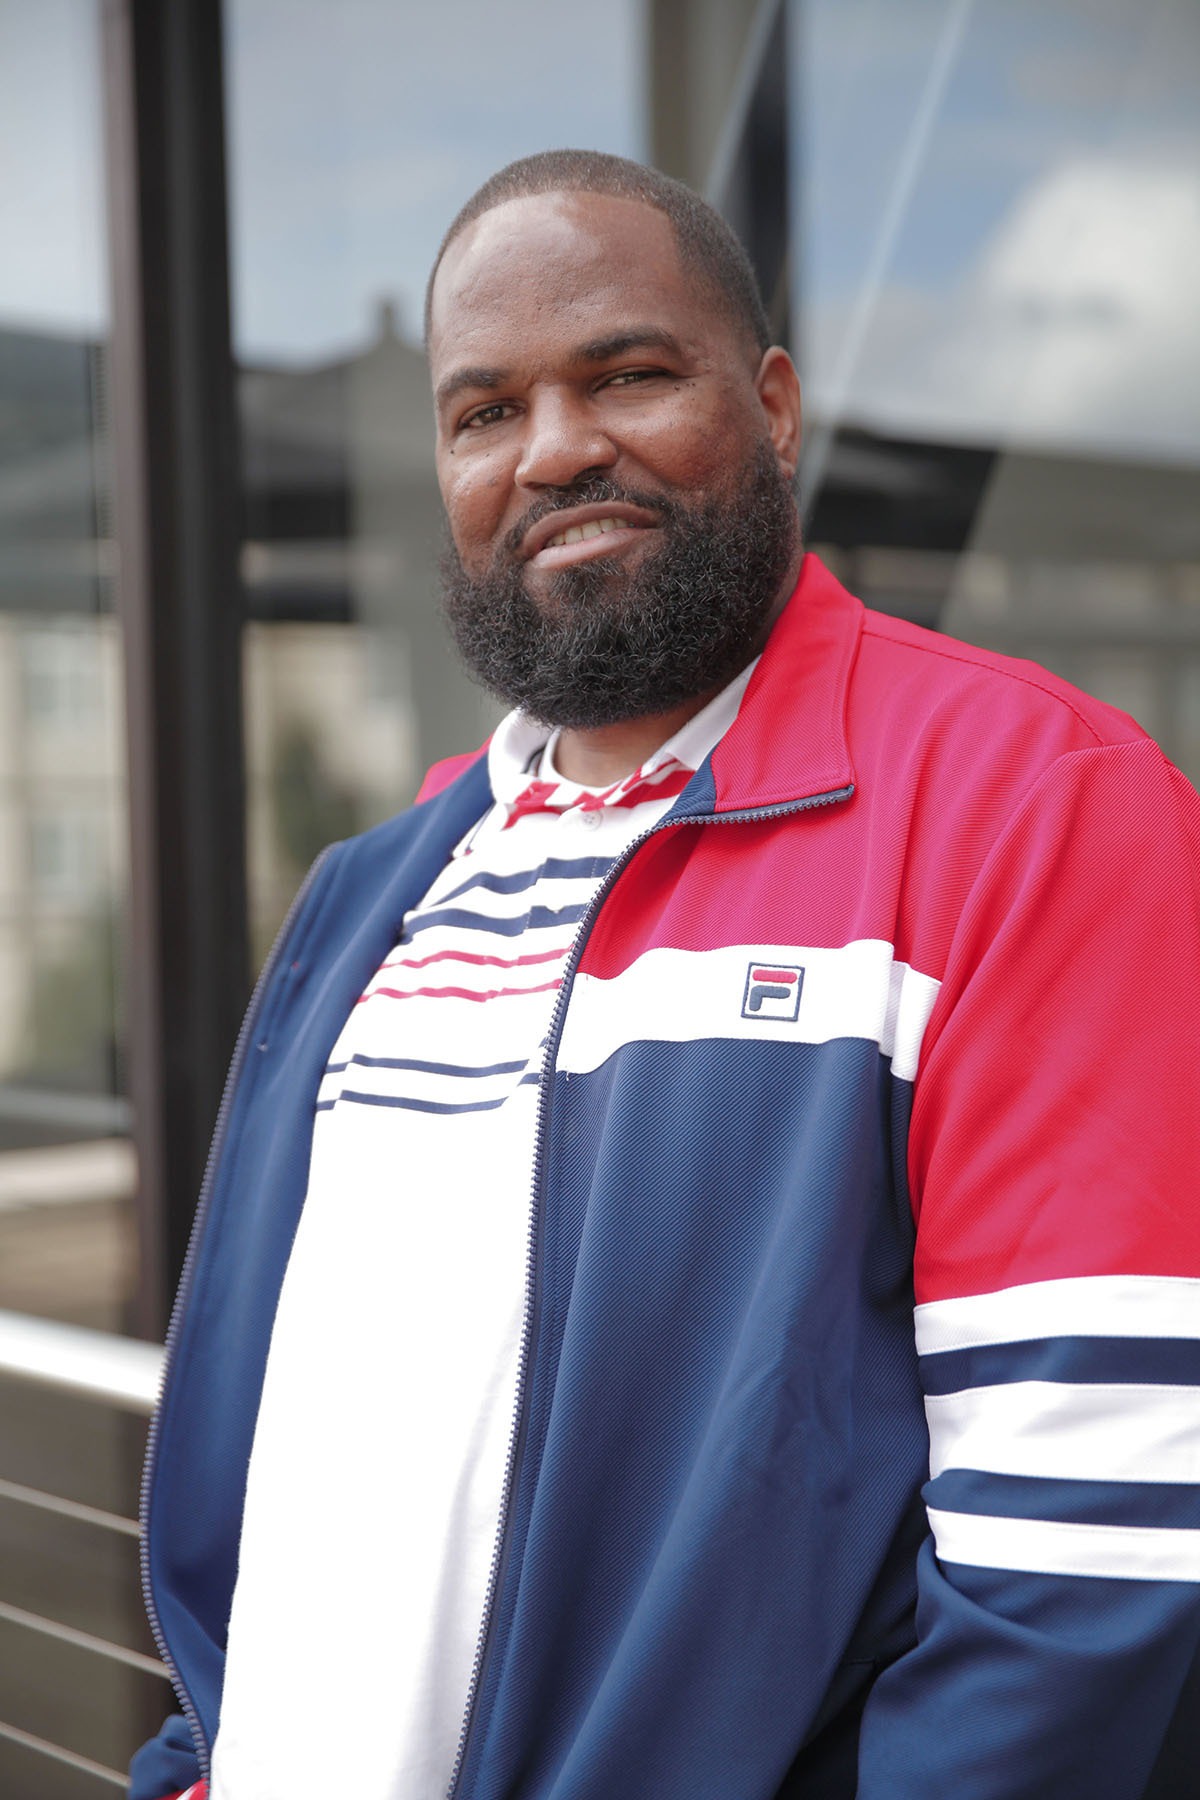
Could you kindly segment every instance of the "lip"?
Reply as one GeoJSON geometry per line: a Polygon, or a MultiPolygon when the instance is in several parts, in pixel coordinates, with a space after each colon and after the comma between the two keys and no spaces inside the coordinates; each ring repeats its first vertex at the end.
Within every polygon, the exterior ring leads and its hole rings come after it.
{"type": "Polygon", "coordinates": [[[625,502],[596,502],[556,509],[539,520],[527,531],[520,549],[525,560],[549,564],[618,551],[644,530],[656,528],[660,523],[658,515],[648,509],[625,502]],[[608,518],[621,520],[626,528],[572,544],[550,547],[550,540],[573,527],[608,518]]]}

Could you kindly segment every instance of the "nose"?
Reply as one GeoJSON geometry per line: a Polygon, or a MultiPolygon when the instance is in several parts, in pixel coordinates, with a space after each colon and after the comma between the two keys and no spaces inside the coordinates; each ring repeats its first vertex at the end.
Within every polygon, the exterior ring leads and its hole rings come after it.
{"type": "Polygon", "coordinates": [[[617,448],[605,433],[585,397],[560,393],[540,394],[527,411],[525,435],[515,476],[518,485],[534,490],[550,487],[567,487],[596,470],[610,470],[618,458],[617,448]]]}

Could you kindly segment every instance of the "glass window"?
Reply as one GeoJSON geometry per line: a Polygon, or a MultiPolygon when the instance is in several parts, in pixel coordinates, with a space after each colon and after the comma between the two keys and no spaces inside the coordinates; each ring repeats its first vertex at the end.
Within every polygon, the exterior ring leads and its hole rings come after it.
{"type": "MultiPolygon", "coordinates": [[[[0,1308],[107,1329],[126,1329],[138,1268],[132,1201],[136,1178],[125,1086],[121,956],[126,878],[123,698],[107,529],[107,444],[102,402],[108,329],[102,188],[100,10],[97,0],[39,0],[38,5],[0,4],[0,1308]]],[[[166,1684],[147,1668],[108,1659],[61,1635],[61,1627],[153,1654],[139,1601],[134,1510],[146,1423],[13,1377],[0,1382],[0,1793],[58,1800],[113,1790],[114,1775],[82,1774],[84,1763],[117,1772],[169,1705],[166,1684]],[[53,1621],[49,1632],[24,1623],[22,1613],[53,1621]]]]}
{"type": "Polygon", "coordinates": [[[98,18],[96,0],[54,0],[38,7],[0,7],[0,611],[0,1306],[122,1329],[137,1270],[131,1205],[135,1179],[124,1078],[120,940],[127,861],[120,640],[112,608],[107,511],[107,446],[102,414],[107,323],[98,18]]]}
{"type": "Polygon", "coordinates": [[[307,863],[323,844],[405,805],[431,760],[477,745],[492,727],[496,709],[460,674],[438,620],[436,571],[441,514],[432,461],[432,418],[421,338],[424,283],[446,225],[476,185],[507,160],[546,147],[575,142],[637,156],[643,152],[644,9],[640,0],[613,0],[597,30],[595,14],[523,0],[501,7],[475,0],[412,9],[348,0],[333,11],[320,0],[231,0],[226,9],[235,333],[239,365],[246,494],[243,566],[253,620],[245,654],[252,935],[261,956],[307,863]]]}
{"type": "Polygon", "coordinates": [[[797,322],[810,424],[803,478],[811,541],[830,548],[867,599],[971,640],[1038,659],[1134,715],[1197,778],[1194,683],[1200,654],[1200,520],[1195,501],[1200,429],[1200,13],[1189,1],[915,0],[900,10],[881,0],[808,0],[792,9],[799,311],[797,322]]]}

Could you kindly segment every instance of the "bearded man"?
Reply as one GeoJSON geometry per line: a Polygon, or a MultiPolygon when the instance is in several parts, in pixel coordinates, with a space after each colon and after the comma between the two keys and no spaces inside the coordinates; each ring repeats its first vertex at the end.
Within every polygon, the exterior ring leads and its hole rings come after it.
{"type": "Polygon", "coordinates": [[[1143,1793],[1200,1634],[1196,993],[1200,971],[1197,798],[1136,725],[1044,673],[864,611],[801,546],[791,489],[801,433],[796,372],[769,336],[744,255],[717,216],[679,185],[620,159],[564,151],[512,164],[477,193],[447,233],[427,304],[450,624],[469,667],[514,707],[485,751],[439,768],[411,813],[327,854],[310,877],[263,979],[224,1108],[152,1449],[145,1545],[156,1628],[185,1711],[135,1763],[134,1800],[205,1784],[215,1800],[1023,1800],[1134,1800],[1143,1793]]]}

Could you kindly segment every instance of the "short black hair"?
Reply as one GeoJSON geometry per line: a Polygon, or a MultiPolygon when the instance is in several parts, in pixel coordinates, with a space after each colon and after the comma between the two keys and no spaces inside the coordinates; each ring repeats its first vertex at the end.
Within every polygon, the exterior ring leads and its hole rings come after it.
{"type": "Polygon", "coordinates": [[[430,333],[433,284],[448,247],[465,227],[498,205],[512,199],[553,192],[590,192],[641,201],[665,214],[673,229],[682,263],[700,277],[731,324],[762,352],[771,344],[771,332],[750,261],[740,241],[719,213],[688,186],[642,164],[611,154],[591,150],[554,149],[511,162],[484,182],[459,211],[442,240],[426,289],[424,320],[426,343],[430,333]]]}

